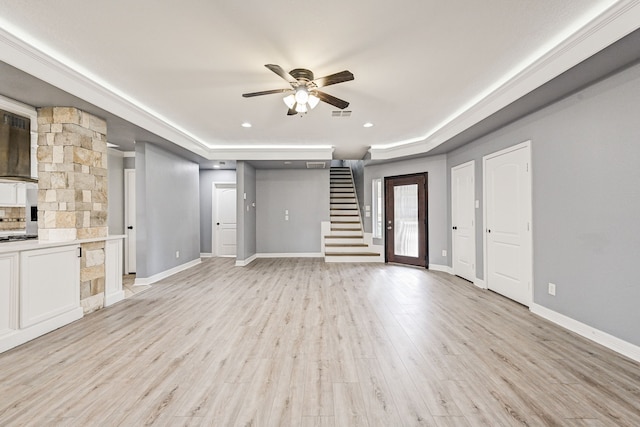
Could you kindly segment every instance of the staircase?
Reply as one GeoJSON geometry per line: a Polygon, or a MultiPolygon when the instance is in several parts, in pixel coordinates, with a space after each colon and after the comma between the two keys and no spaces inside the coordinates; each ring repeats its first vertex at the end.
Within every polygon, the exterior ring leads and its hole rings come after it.
{"type": "Polygon", "coordinates": [[[330,228],[324,236],[324,253],[326,262],[383,262],[380,252],[368,242],[365,241],[357,197],[350,168],[346,167],[331,167],[330,172],[330,228]]]}

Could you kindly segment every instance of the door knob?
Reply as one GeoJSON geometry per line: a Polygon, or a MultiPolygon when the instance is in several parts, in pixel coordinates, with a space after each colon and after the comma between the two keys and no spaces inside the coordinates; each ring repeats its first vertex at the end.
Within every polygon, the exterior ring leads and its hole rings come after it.
{"type": "Polygon", "coordinates": [[[133,228],[133,226],[128,226],[127,229],[132,230],[133,228]]]}
{"type": "Polygon", "coordinates": [[[393,228],[390,226],[388,226],[387,229],[390,230],[393,228]]]}
{"type": "Polygon", "coordinates": [[[221,223],[217,222],[216,225],[219,226],[220,224],[221,223]]]}

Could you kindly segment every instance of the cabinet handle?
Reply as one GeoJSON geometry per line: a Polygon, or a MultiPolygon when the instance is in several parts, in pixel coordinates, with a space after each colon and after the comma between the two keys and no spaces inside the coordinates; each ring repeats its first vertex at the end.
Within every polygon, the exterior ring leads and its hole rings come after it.
{"type": "Polygon", "coordinates": [[[80,258],[82,257],[82,249],[83,248],[79,247],[77,249],[77,257],[80,258]]]}

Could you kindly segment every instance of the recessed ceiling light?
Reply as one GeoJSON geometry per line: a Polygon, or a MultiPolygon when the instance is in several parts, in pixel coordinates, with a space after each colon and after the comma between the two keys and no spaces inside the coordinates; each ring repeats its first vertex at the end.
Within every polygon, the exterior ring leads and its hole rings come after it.
{"type": "Polygon", "coordinates": [[[373,125],[373,123],[369,122],[368,122],[364,124],[363,127],[368,128],[372,127],[373,125]]]}
{"type": "Polygon", "coordinates": [[[251,123],[247,122],[244,122],[240,125],[245,128],[250,128],[252,127],[251,123]]]}
{"type": "Polygon", "coordinates": [[[286,165],[289,165],[293,162],[289,161],[284,161],[285,166],[286,165]]]}
{"type": "Polygon", "coordinates": [[[218,169],[220,168],[220,165],[213,165],[213,168],[218,169]]]}

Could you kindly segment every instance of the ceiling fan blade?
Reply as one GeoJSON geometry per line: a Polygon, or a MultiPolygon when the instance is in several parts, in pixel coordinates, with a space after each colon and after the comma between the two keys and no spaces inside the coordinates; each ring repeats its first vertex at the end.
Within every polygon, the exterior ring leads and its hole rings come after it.
{"type": "Polygon", "coordinates": [[[324,92],[318,91],[317,90],[312,93],[316,96],[322,101],[326,103],[330,104],[340,109],[348,108],[349,104],[350,103],[335,97],[324,92]]]}
{"type": "Polygon", "coordinates": [[[290,83],[294,88],[298,86],[298,82],[297,80],[278,65],[272,64],[267,64],[264,66],[282,78],[290,83]]]}
{"type": "Polygon", "coordinates": [[[273,90],[263,91],[242,94],[242,96],[246,98],[264,95],[280,93],[283,93],[291,91],[291,89],[277,89],[273,90]]]}
{"type": "Polygon", "coordinates": [[[293,108],[292,108],[288,110],[287,115],[289,116],[296,115],[298,114],[296,110],[293,108]]]}
{"type": "Polygon", "coordinates": [[[312,80],[317,87],[323,87],[344,82],[354,80],[354,75],[349,71],[346,70],[344,71],[327,76],[312,80]]]}

